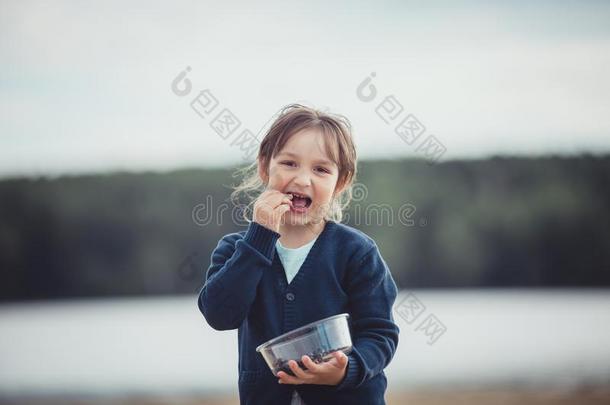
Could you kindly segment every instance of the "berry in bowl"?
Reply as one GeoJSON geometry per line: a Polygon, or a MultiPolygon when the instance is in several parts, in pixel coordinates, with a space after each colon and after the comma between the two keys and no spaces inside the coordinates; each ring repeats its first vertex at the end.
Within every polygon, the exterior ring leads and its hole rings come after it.
{"type": "Polygon", "coordinates": [[[301,368],[306,369],[301,360],[302,356],[307,355],[317,364],[325,362],[333,358],[332,352],[342,351],[347,355],[352,351],[352,344],[348,322],[349,314],[343,313],[319,320],[303,326],[276,337],[260,345],[255,349],[262,355],[275,377],[279,371],[283,371],[290,375],[295,375],[287,364],[291,360],[295,360],[301,368]]]}

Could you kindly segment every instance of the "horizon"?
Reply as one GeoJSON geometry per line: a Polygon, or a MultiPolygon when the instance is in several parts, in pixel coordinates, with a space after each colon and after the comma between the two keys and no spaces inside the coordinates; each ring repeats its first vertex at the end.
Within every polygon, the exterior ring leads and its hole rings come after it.
{"type": "MultiPolygon", "coordinates": [[[[237,170],[246,166],[252,162],[248,163],[238,164],[232,165],[228,164],[212,165],[206,166],[186,165],[167,168],[157,168],[123,169],[119,168],[102,171],[72,171],[56,173],[29,174],[24,174],[10,175],[0,174],[0,182],[18,180],[57,180],[67,178],[94,177],[99,176],[130,175],[141,175],[145,174],[164,175],[190,171],[216,171],[237,170]]],[[[428,162],[425,158],[413,156],[379,157],[359,158],[357,163],[406,162],[416,162],[427,163],[431,166],[447,164],[458,162],[478,162],[502,159],[531,160],[542,159],[566,159],[589,158],[601,159],[610,157],[610,152],[599,153],[583,152],[577,153],[552,153],[535,155],[501,154],[497,154],[481,157],[470,157],[449,159],[437,162],[428,162]]]]}

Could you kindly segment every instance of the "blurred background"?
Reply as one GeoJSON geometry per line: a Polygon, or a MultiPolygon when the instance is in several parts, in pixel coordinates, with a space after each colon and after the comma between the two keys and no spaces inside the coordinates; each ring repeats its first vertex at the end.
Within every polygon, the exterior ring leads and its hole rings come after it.
{"type": "Polygon", "coordinates": [[[237,331],[213,331],[197,308],[197,295],[202,286],[212,250],[223,235],[247,229],[239,207],[228,200],[236,169],[252,163],[258,143],[279,108],[294,101],[346,116],[351,120],[360,160],[354,198],[344,222],[374,237],[401,291],[393,310],[401,331],[399,348],[387,369],[387,404],[522,403],[610,404],[610,46],[610,3],[598,1],[478,2],[353,1],[296,3],[111,1],[91,5],[76,1],[0,1],[0,404],[72,403],[237,404],[237,331]]]}

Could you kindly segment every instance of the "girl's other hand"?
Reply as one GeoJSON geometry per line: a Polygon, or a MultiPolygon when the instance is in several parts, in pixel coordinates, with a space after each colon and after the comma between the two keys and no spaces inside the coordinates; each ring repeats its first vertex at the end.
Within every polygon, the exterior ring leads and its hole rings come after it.
{"type": "Polygon", "coordinates": [[[278,233],[283,215],[290,210],[292,203],[292,195],[286,194],[274,189],[267,189],[258,197],[254,204],[253,213],[253,221],[261,225],[278,233]]]}
{"type": "Polygon", "coordinates": [[[334,358],[324,363],[317,364],[307,356],[302,356],[302,362],[307,367],[307,371],[300,368],[296,361],[292,360],[287,364],[295,375],[294,377],[282,371],[278,372],[279,384],[308,384],[331,385],[337,385],[341,383],[345,375],[348,362],[348,358],[341,350],[333,353],[334,358]]]}

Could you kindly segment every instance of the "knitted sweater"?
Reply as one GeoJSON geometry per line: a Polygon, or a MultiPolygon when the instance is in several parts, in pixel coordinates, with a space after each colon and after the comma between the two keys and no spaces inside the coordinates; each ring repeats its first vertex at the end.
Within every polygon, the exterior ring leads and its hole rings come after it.
{"type": "Polygon", "coordinates": [[[217,330],[238,329],[238,385],[241,405],[289,405],[294,388],[307,404],[385,404],[384,395],[387,385],[384,369],[392,359],[398,344],[399,329],[394,321],[392,309],[397,293],[396,284],[374,241],[362,232],[340,223],[328,221],[293,280],[289,283],[275,247],[280,234],[252,221],[245,231],[225,235],[211,254],[211,263],[207,271],[205,282],[199,293],[198,307],[211,327],[217,330]],[[348,320],[353,344],[344,379],[336,386],[312,384],[292,385],[279,384],[256,347],[272,338],[314,321],[344,312],[351,314],[348,320]]]}

